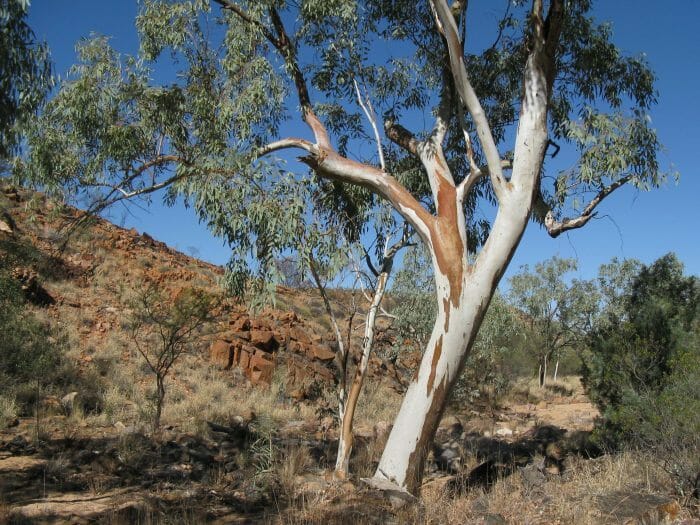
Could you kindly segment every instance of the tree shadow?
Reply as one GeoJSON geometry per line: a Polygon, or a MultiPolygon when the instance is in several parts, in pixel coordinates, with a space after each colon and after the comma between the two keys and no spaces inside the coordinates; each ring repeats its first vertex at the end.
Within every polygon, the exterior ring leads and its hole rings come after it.
{"type": "Polygon", "coordinates": [[[526,482],[537,485],[551,474],[562,474],[565,470],[565,460],[568,456],[575,455],[586,457],[598,457],[601,453],[600,449],[591,441],[590,432],[579,431],[569,432],[562,428],[551,425],[543,425],[534,428],[514,441],[483,436],[479,434],[467,435],[462,444],[462,448],[479,461],[477,466],[468,470],[454,469],[442,464],[442,469],[455,475],[448,483],[446,488],[452,495],[458,495],[473,489],[490,490],[496,482],[517,472],[521,472],[526,482]]]}

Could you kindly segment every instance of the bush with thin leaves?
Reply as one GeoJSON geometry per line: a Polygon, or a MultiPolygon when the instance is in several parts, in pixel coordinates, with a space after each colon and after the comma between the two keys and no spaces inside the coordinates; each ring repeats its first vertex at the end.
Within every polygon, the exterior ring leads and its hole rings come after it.
{"type": "Polygon", "coordinates": [[[165,380],[175,364],[185,353],[191,351],[205,323],[211,319],[217,298],[201,289],[193,288],[182,289],[173,299],[156,283],[147,283],[130,305],[133,311],[130,323],[130,336],[136,348],[143,358],[149,370],[155,375],[156,389],[154,397],[155,405],[153,424],[156,431],[160,426],[161,415],[166,392],[165,380]]]}

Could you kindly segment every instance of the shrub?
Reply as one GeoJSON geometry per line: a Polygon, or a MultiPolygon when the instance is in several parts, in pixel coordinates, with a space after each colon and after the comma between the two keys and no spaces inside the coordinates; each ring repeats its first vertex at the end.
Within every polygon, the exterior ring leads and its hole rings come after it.
{"type": "Polygon", "coordinates": [[[131,338],[142,357],[148,370],[156,377],[156,390],[154,394],[154,408],[153,425],[156,431],[159,427],[166,390],[165,380],[175,364],[183,355],[191,350],[195,341],[200,338],[203,325],[212,320],[212,313],[216,306],[217,298],[201,289],[191,288],[182,289],[175,297],[171,297],[155,283],[146,283],[132,304],[131,338]]]}
{"type": "MultiPolygon", "coordinates": [[[[66,341],[63,336],[37,320],[25,306],[22,290],[18,284],[4,269],[0,267],[0,342],[0,394],[9,394],[18,386],[33,383],[37,387],[49,384],[62,359],[62,349],[66,341]]],[[[20,405],[20,411],[27,408],[20,405]]]]}
{"type": "Polygon", "coordinates": [[[590,350],[582,368],[584,383],[591,398],[599,407],[603,417],[596,431],[597,438],[602,444],[613,447],[628,446],[655,450],[676,478],[680,492],[687,492],[700,468],[697,451],[700,446],[700,376],[700,331],[698,309],[700,294],[697,278],[683,276],[683,265],[672,255],[666,255],[650,266],[643,267],[619,299],[622,308],[617,307],[599,320],[591,335],[590,350]]]}

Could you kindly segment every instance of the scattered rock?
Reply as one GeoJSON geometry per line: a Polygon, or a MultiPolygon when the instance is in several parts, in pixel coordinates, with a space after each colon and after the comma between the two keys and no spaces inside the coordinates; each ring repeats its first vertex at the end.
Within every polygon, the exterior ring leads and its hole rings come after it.
{"type": "Polygon", "coordinates": [[[19,281],[22,290],[27,300],[32,303],[41,306],[53,305],[56,301],[39,282],[38,278],[38,274],[29,268],[17,267],[13,269],[11,274],[13,278],[19,281]]]}
{"type": "Polygon", "coordinates": [[[250,330],[250,344],[256,347],[271,352],[276,351],[279,345],[272,331],[264,330],[250,330]]]}
{"type": "Polygon", "coordinates": [[[382,492],[389,500],[393,508],[397,509],[402,507],[409,503],[413,503],[416,501],[416,497],[411,494],[406,490],[389,480],[382,478],[372,477],[374,478],[361,478],[362,483],[363,482],[371,488],[382,492]]]}
{"type": "Polygon", "coordinates": [[[0,233],[12,234],[13,230],[10,225],[6,222],[4,220],[0,219],[0,233]]]}
{"type": "Polygon", "coordinates": [[[666,523],[671,522],[677,518],[681,510],[679,503],[667,497],[652,494],[634,493],[623,491],[618,491],[613,493],[600,496],[596,498],[596,504],[602,513],[620,523],[627,525],[641,525],[651,523],[666,523]]]}
{"type": "Polygon", "coordinates": [[[335,357],[335,353],[331,349],[329,345],[321,344],[314,344],[310,346],[309,353],[311,357],[316,359],[320,361],[332,361],[335,357]]]}

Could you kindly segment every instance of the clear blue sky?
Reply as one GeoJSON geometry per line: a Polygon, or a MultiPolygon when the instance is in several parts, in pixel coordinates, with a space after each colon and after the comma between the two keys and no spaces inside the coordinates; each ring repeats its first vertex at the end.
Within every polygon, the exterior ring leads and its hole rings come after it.
{"type": "MultiPolygon", "coordinates": [[[[676,251],[689,273],[700,274],[700,236],[697,229],[700,222],[700,180],[697,173],[697,157],[700,150],[700,40],[697,27],[700,16],[700,0],[678,0],[664,5],[648,0],[600,0],[595,3],[594,14],[598,20],[612,22],[615,43],[629,54],[645,53],[658,77],[659,102],[652,112],[653,123],[666,149],[662,163],[671,164],[682,175],[679,185],[670,180],[663,188],[645,193],[629,188],[620,190],[607,199],[600,209],[601,218],[590,223],[584,228],[554,240],[533,223],[529,226],[507,274],[513,274],[521,264],[532,264],[554,255],[579,258],[581,278],[594,277],[599,265],[615,257],[635,257],[647,263],[670,251],[676,251]]],[[[134,54],[138,47],[134,21],[138,6],[135,0],[32,0],[29,21],[38,37],[47,41],[51,49],[57,73],[63,75],[75,61],[74,44],[80,38],[94,32],[112,36],[112,45],[121,53],[134,54]]],[[[194,247],[201,258],[220,264],[227,262],[229,253],[221,241],[212,237],[204,226],[199,225],[193,213],[180,207],[167,208],[157,204],[147,211],[132,208],[133,215],[122,216],[118,208],[111,213],[113,221],[143,231],[183,251],[194,247]]],[[[501,5],[490,0],[482,0],[482,5],[501,5]]],[[[299,134],[307,132],[301,127],[299,134]]]]}

